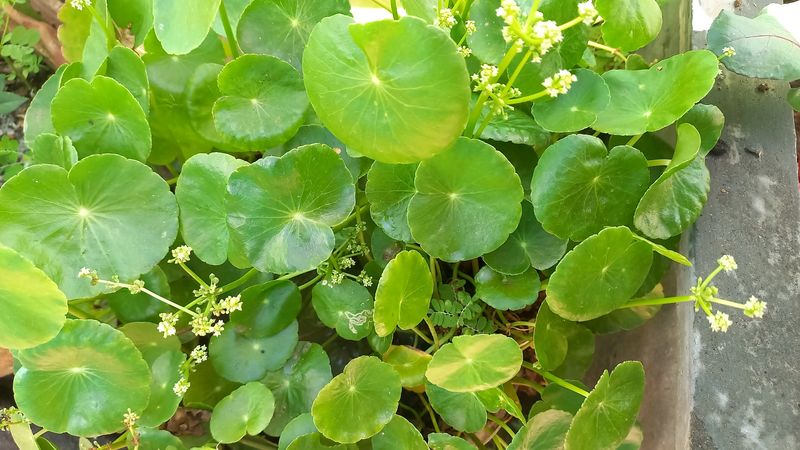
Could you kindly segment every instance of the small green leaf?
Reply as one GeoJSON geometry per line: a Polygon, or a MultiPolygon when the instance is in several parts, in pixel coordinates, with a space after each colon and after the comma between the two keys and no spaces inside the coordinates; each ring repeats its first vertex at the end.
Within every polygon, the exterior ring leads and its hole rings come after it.
{"type": "Polygon", "coordinates": [[[517,227],[521,216],[521,205],[523,190],[514,168],[502,154],[489,145],[478,140],[459,138],[449,150],[419,164],[415,179],[416,191],[409,204],[408,220],[412,235],[427,253],[449,262],[468,260],[497,249],[517,227]]]}
{"type": "Polygon", "coordinates": [[[497,272],[488,266],[484,266],[475,276],[476,288],[476,295],[489,305],[498,310],[519,310],[534,303],[538,298],[541,284],[537,270],[530,269],[518,275],[506,275],[497,272]]]}
{"type": "MultiPolygon", "coordinates": [[[[581,325],[564,319],[553,313],[545,302],[539,309],[536,319],[536,326],[533,339],[538,360],[544,370],[553,371],[561,367],[570,354],[582,354],[580,347],[587,347],[591,350],[587,353],[592,356],[594,348],[594,336],[588,329],[581,325]]],[[[576,361],[579,367],[585,370],[588,366],[584,366],[581,361],[576,361]]]]}
{"type": "Polygon", "coordinates": [[[566,448],[578,450],[615,449],[627,436],[636,419],[644,392],[644,371],[640,362],[627,361],[620,364],[609,374],[605,371],[575,416],[566,437],[566,448]]]}
{"type": "Polygon", "coordinates": [[[557,410],[548,410],[536,415],[529,421],[524,426],[514,437],[506,450],[560,450],[564,449],[564,442],[572,420],[572,415],[568,412],[557,410]]]}
{"type": "Polygon", "coordinates": [[[443,433],[430,433],[428,436],[428,444],[431,450],[475,450],[475,447],[470,444],[462,438],[443,433]]]}
{"type": "Polygon", "coordinates": [[[49,133],[41,133],[33,142],[31,149],[31,165],[42,164],[51,164],[56,165],[68,170],[78,162],[78,156],[70,138],[66,136],[60,136],[49,133]]]}
{"type": "Polygon", "coordinates": [[[288,152],[280,158],[266,157],[248,166],[241,167],[232,173],[229,180],[226,202],[228,219],[232,241],[256,269],[266,272],[281,273],[311,270],[329,257],[334,248],[334,236],[331,227],[344,220],[353,209],[355,202],[355,189],[352,178],[341,159],[331,148],[321,143],[299,147],[288,152]]]}
{"type": "Polygon", "coordinates": [[[218,132],[233,143],[254,150],[258,150],[283,143],[296,133],[303,121],[309,104],[300,74],[289,64],[275,57],[263,55],[243,55],[227,64],[219,74],[217,81],[222,96],[215,101],[213,108],[214,123],[218,132]]]}
{"type": "Polygon", "coordinates": [[[522,362],[522,353],[515,341],[509,337],[497,334],[459,335],[435,352],[426,373],[427,380],[438,386],[453,392],[474,392],[484,390],[498,386],[506,382],[518,373],[522,362]]]}
{"type": "Polygon", "coordinates": [[[440,415],[442,419],[456,430],[470,433],[479,431],[486,425],[487,417],[486,409],[481,401],[475,393],[471,392],[452,392],[428,382],[425,386],[426,393],[435,412],[440,415]]]}
{"type": "Polygon", "coordinates": [[[374,304],[372,296],[364,286],[352,280],[345,278],[340,284],[326,286],[320,283],[316,284],[312,290],[312,305],[321,322],[330,328],[334,328],[339,336],[345,339],[357,341],[366,337],[374,330],[372,320],[374,304]]]}
{"type": "Polygon", "coordinates": [[[43,133],[56,133],[55,129],[52,123],[51,112],[51,102],[58,90],[61,78],[67,66],[63,65],[57,69],[55,73],[48,78],[36,93],[28,106],[23,123],[23,134],[27,145],[31,148],[36,137],[43,133]]]}
{"type": "Polygon", "coordinates": [[[57,336],[44,344],[17,352],[17,358],[22,366],[14,375],[14,395],[18,406],[28,419],[53,432],[71,434],[75,436],[94,436],[116,432],[124,428],[121,418],[129,409],[140,414],[148,402],[151,378],[149,369],[140,352],[124,334],[108,325],[92,320],[68,320],[57,336]],[[54,397],[60,401],[53,402],[54,397]]]}
{"type": "Polygon", "coordinates": [[[685,123],[691,124],[699,133],[701,137],[700,154],[705,156],[713,149],[720,137],[724,127],[725,119],[723,114],[719,108],[713,105],[707,105],[698,103],[691,108],[684,116],[677,121],[678,125],[685,123]]]}
{"type": "Polygon", "coordinates": [[[298,341],[298,323],[294,321],[280,332],[272,336],[259,338],[251,337],[247,334],[247,328],[231,324],[227,325],[220,336],[216,336],[211,339],[209,346],[209,358],[220,375],[229,380],[241,383],[245,383],[262,379],[268,372],[280,369],[291,356],[298,341]]]}
{"type": "Polygon", "coordinates": [[[659,3],[655,0],[597,0],[596,5],[598,11],[604,20],[601,28],[604,40],[609,45],[628,52],[637,50],[645,46],[657,37],[661,29],[662,23],[662,15],[659,3]]]}
{"type": "Polygon", "coordinates": [[[252,382],[238,388],[218,403],[213,410],[210,423],[210,431],[215,440],[221,443],[234,443],[242,439],[246,434],[253,436],[263,432],[273,415],[275,404],[272,392],[261,383],[252,382]]]}
{"type": "Polygon", "coordinates": [[[66,297],[48,276],[29,261],[13,250],[0,245],[0,308],[3,312],[0,322],[0,346],[12,349],[20,349],[32,347],[45,343],[57,335],[66,321],[67,305],[66,297]]]}
{"type": "Polygon", "coordinates": [[[149,112],[149,83],[146,72],[146,68],[143,62],[136,52],[126,47],[121,46],[117,46],[110,50],[106,60],[105,73],[104,75],[114,79],[124,86],[134,97],[140,105],[146,116],[149,112]]]}
{"type": "Polygon", "coordinates": [[[179,55],[186,54],[200,46],[208,34],[220,5],[220,0],[154,0],[153,6],[154,28],[155,34],[166,52],[170,54],[179,55]]]}
{"type": "Polygon", "coordinates": [[[469,114],[470,84],[464,60],[457,52],[456,45],[447,34],[417,18],[405,16],[398,21],[385,20],[361,24],[353,23],[353,18],[336,15],[321,20],[311,34],[303,56],[304,79],[310,100],[321,121],[351,149],[378,161],[389,163],[414,163],[446,150],[463,131],[469,114]]]}
{"type": "Polygon", "coordinates": [[[412,238],[408,223],[408,206],[412,197],[416,191],[414,183],[415,175],[418,164],[387,164],[375,161],[369,171],[365,190],[370,206],[370,214],[374,222],[391,238],[411,243],[412,238]]]}
{"type": "Polygon", "coordinates": [[[415,327],[426,316],[433,289],[433,282],[425,259],[417,251],[401,251],[394,259],[389,262],[379,280],[375,296],[375,307],[373,315],[376,333],[381,337],[389,335],[398,327],[405,330],[415,327]]]}
{"type": "Polygon", "coordinates": [[[391,345],[387,351],[382,355],[383,361],[391,365],[397,372],[400,376],[402,386],[406,388],[416,388],[424,385],[425,379],[425,373],[431,358],[429,354],[410,346],[391,345]]]}
{"type": "Polygon", "coordinates": [[[230,316],[230,322],[246,329],[248,336],[257,338],[272,336],[282,331],[296,319],[301,309],[301,299],[300,292],[295,284],[287,280],[277,280],[249,287],[240,293],[242,305],[241,311],[234,311],[230,316]]]}
{"type": "Polygon", "coordinates": [[[565,319],[576,321],[585,321],[604,315],[623,305],[638,290],[648,273],[653,257],[650,245],[635,238],[627,227],[612,227],[604,230],[580,243],[566,255],[550,278],[547,290],[547,303],[551,310],[565,319]]]}
{"type": "Polygon", "coordinates": [[[122,85],[114,79],[102,76],[96,76],[91,83],[79,78],[71,79],[59,90],[53,99],[51,106],[52,122],[58,134],[70,136],[78,153],[82,157],[98,153],[116,153],[126,157],[144,162],[150,153],[152,144],[150,130],[144,111],[132,94],[122,85]]]}
{"type": "Polygon", "coordinates": [[[138,440],[134,443],[131,438],[132,436],[128,434],[128,448],[138,448],[138,450],[185,450],[185,446],[179,438],[168,431],[151,428],[141,427],[137,427],[136,433],[138,440]]]}
{"type": "Polygon", "coordinates": [[[406,419],[396,414],[393,419],[377,434],[371,438],[372,450],[396,450],[401,442],[403,450],[429,450],[419,430],[406,419]]]}
{"type": "MultiPolygon", "coordinates": [[[[515,109],[506,112],[506,116],[495,114],[482,132],[480,137],[484,140],[490,140],[502,142],[507,142],[542,148],[546,147],[550,141],[550,134],[546,131],[534,120],[527,114],[515,109]]],[[[490,110],[487,104],[483,109],[478,123],[481,123],[490,110]]]]}
{"type": "Polygon", "coordinates": [[[13,112],[27,100],[25,97],[9,92],[0,90],[0,115],[5,115],[13,112]]]}
{"type": "Polygon", "coordinates": [[[558,237],[580,241],[608,226],[625,225],[630,223],[637,204],[647,188],[650,178],[647,161],[643,154],[635,148],[627,146],[618,146],[608,151],[604,143],[598,138],[586,135],[577,134],[565,137],[545,151],[535,169],[531,185],[534,210],[544,229],[558,237]]]}
{"type": "Polygon", "coordinates": [[[314,433],[319,434],[314,424],[312,415],[309,413],[304,413],[291,420],[283,429],[283,430],[280,434],[278,445],[278,450],[286,450],[297,438],[314,433]]]}
{"type": "Polygon", "coordinates": [[[601,76],[591,70],[579,69],[573,72],[577,76],[577,81],[573,83],[568,92],[548,101],[538,101],[533,104],[532,113],[537,123],[547,130],[554,132],[577,132],[594,124],[597,119],[597,115],[605,109],[610,100],[610,94],[605,82],[601,76]]]}
{"type": "Polygon", "coordinates": [[[313,404],[311,412],[316,426],[325,437],[341,443],[354,443],[373,436],[380,432],[393,418],[399,402],[402,389],[399,375],[391,366],[372,356],[361,356],[350,361],[345,367],[343,373],[333,378],[331,382],[322,389],[313,404]]]}

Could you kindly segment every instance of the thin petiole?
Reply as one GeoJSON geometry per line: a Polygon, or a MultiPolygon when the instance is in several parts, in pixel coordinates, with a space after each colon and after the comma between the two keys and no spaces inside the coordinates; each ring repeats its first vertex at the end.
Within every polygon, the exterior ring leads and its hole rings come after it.
{"type": "Polygon", "coordinates": [[[656,159],[652,160],[648,160],[647,165],[649,166],[647,167],[667,166],[671,163],[671,159],[656,159]]]}
{"type": "Polygon", "coordinates": [[[541,369],[530,363],[524,361],[522,364],[524,368],[525,367],[533,371],[555,384],[565,388],[571,391],[579,394],[588,398],[589,392],[559,377],[547,371],[541,369]]]}
{"type": "Polygon", "coordinates": [[[625,62],[627,62],[627,57],[618,49],[604,45],[594,41],[588,41],[587,44],[591,47],[606,51],[625,62]]]}

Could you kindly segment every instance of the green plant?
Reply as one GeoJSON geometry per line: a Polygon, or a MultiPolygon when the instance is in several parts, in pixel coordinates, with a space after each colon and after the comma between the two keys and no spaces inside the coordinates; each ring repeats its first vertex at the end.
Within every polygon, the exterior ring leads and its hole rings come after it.
{"type": "MultiPolygon", "coordinates": [[[[2,22],[3,20],[2,33],[0,36],[0,55],[11,70],[7,77],[10,82],[19,79],[27,83],[27,79],[29,75],[38,73],[42,62],[42,57],[35,52],[34,47],[40,40],[40,36],[38,30],[30,29],[18,25],[9,31],[10,17],[6,14],[2,12],[2,22]]],[[[18,0],[4,0],[0,2],[0,7],[8,4],[23,3],[18,0]]]]}
{"type": "Polygon", "coordinates": [[[32,149],[31,164],[0,187],[0,344],[16,350],[15,409],[2,418],[24,450],[48,445],[25,422],[83,437],[120,432],[116,441],[98,448],[211,448],[216,444],[285,449],[427,449],[638,448],[643,436],[635,422],[645,388],[641,363],[624,361],[590,388],[579,382],[592,359],[595,335],[634,328],[654,315],[661,304],[693,302],[718,332],[732,324],[722,305],[761,318],[766,304],[753,297],[746,305],[722,299],[711,282],[718,273],[737,269],[729,255],[687,295],[664,298],[657,283],[671,262],[692,265],[672,247],[701,212],[710,186],[704,159],[720,136],[724,118],[716,107],[698,104],[714,85],[721,57],[703,49],[650,63],[634,52],[658,36],[662,18],[656,0],[541,1],[481,0],[403,1],[408,17],[399,18],[396,0],[385,6],[394,19],[356,24],[344,0],[167,1],[73,0],[61,13],[64,52],[71,61],[47,80],[27,111],[24,139],[32,149]],[[160,428],[181,407],[212,412],[201,436],[177,436],[160,428]],[[656,133],[675,123],[676,146],[668,146],[656,133]],[[133,33],[134,50],[120,45],[116,38],[124,28],[133,33]]]}

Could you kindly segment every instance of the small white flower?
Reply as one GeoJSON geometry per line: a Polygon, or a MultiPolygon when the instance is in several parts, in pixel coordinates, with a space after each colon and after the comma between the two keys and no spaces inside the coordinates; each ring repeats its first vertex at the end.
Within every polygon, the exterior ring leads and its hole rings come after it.
{"type": "Polygon", "coordinates": [[[199,345],[192,350],[189,358],[192,365],[196,365],[201,363],[207,360],[208,355],[207,351],[207,347],[204,345],[199,345]]]}
{"type": "Polygon", "coordinates": [[[497,77],[499,72],[497,67],[493,65],[486,64],[482,64],[480,72],[471,76],[472,80],[476,83],[476,87],[473,89],[477,92],[486,89],[491,83],[493,79],[497,77]]]}
{"type": "Polygon", "coordinates": [[[234,296],[229,296],[224,299],[219,303],[223,313],[229,314],[235,311],[242,311],[242,305],[240,295],[234,296]]]}
{"type": "Polygon", "coordinates": [[[84,7],[88,7],[92,5],[91,0],[71,0],[70,5],[77,10],[81,11],[84,7]]]}
{"type": "Polygon", "coordinates": [[[176,248],[171,251],[172,259],[168,260],[168,262],[178,264],[183,263],[187,263],[190,259],[192,251],[191,247],[187,245],[183,245],[176,248]]]}
{"type": "Polygon", "coordinates": [[[173,386],[173,391],[177,396],[181,397],[186,394],[190,386],[190,384],[185,377],[181,377],[179,381],[173,386]]]}
{"type": "Polygon", "coordinates": [[[126,428],[132,428],[139,419],[141,417],[137,413],[133,412],[129,407],[123,417],[123,423],[126,428]]]}
{"type": "Polygon", "coordinates": [[[563,40],[563,35],[561,30],[554,21],[540,21],[534,24],[532,32],[533,38],[539,42],[538,48],[534,50],[540,55],[546,54],[553,46],[563,40]]]}
{"type": "Polygon", "coordinates": [[[471,48],[464,46],[459,46],[457,52],[463,57],[468,57],[472,55],[472,51],[471,48]]]}
{"type": "Polygon", "coordinates": [[[542,85],[551,97],[556,97],[559,95],[567,93],[573,83],[577,81],[577,77],[567,70],[562,70],[552,76],[545,79],[542,85]]]}
{"type": "Polygon", "coordinates": [[[212,325],[210,331],[213,336],[220,336],[221,334],[224,330],[224,324],[225,323],[220,320],[217,321],[212,325]]]}
{"type": "Polygon", "coordinates": [[[465,30],[468,35],[475,33],[477,29],[476,24],[474,20],[467,20],[464,25],[465,26],[465,30]]]}
{"type": "Polygon", "coordinates": [[[723,56],[728,57],[732,57],[736,55],[736,50],[732,47],[724,47],[722,51],[723,56]]]}
{"type": "Polygon", "coordinates": [[[512,24],[519,16],[521,11],[519,6],[515,0],[502,0],[501,5],[496,11],[496,15],[504,20],[506,24],[512,24]]]}
{"type": "Polygon", "coordinates": [[[438,11],[438,15],[434,20],[434,25],[446,29],[450,29],[458,23],[451,9],[447,8],[443,8],[438,11]]]}
{"type": "Polygon", "coordinates": [[[356,265],[355,264],[355,260],[354,259],[349,257],[344,257],[346,258],[341,258],[339,261],[339,266],[343,269],[347,269],[351,268],[356,265]]]}
{"type": "Polygon", "coordinates": [[[129,288],[128,288],[131,294],[137,294],[141,292],[145,285],[144,281],[142,280],[134,280],[131,284],[129,288]]]}
{"type": "Polygon", "coordinates": [[[368,287],[372,286],[372,277],[368,275],[366,271],[362,271],[357,277],[358,281],[366,287],[368,287]]]}
{"type": "Polygon", "coordinates": [[[725,272],[729,272],[734,271],[738,268],[738,266],[734,258],[730,255],[724,255],[716,261],[722,268],[725,272]]]}
{"type": "Polygon", "coordinates": [[[581,17],[586,25],[591,25],[596,19],[599,15],[598,11],[593,4],[592,0],[587,1],[578,4],[578,9],[579,17],[581,17]]]}
{"type": "Polygon", "coordinates": [[[754,296],[751,296],[745,304],[745,308],[744,313],[747,317],[756,318],[762,318],[766,310],[767,303],[762,301],[758,299],[754,296]]]}
{"type": "Polygon", "coordinates": [[[710,315],[706,317],[709,322],[713,332],[727,332],[728,328],[733,322],[729,319],[729,315],[718,310],[715,315],[710,315]]]}
{"type": "Polygon", "coordinates": [[[177,314],[171,313],[161,313],[159,316],[161,321],[158,325],[157,330],[163,334],[164,338],[175,335],[176,333],[176,329],[175,327],[178,321],[179,317],[177,314]]]}
{"type": "Polygon", "coordinates": [[[92,273],[92,270],[86,267],[82,267],[84,268],[81,268],[78,274],[79,279],[80,278],[90,278],[92,273]]]}

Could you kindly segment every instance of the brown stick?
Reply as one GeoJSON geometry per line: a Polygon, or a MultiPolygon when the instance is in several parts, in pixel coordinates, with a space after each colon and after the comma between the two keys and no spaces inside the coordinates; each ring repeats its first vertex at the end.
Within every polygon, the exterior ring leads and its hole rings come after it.
{"type": "Polygon", "coordinates": [[[32,8],[41,14],[43,20],[54,27],[58,27],[60,23],[57,15],[59,10],[65,4],[60,0],[30,0],[30,4],[32,8]]]}
{"type": "Polygon", "coordinates": [[[40,41],[35,47],[36,51],[42,55],[48,65],[55,69],[66,61],[61,51],[61,47],[57,37],[56,29],[47,23],[36,20],[16,10],[8,5],[4,5],[3,10],[10,18],[10,24],[12,29],[16,26],[23,26],[30,29],[36,29],[40,34],[40,41]]]}
{"type": "Polygon", "coordinates": [[[0,347],[0,377],[3,377],[12,373],[13,373],[13,361],[11,353],[6,349],[0,347]]]}

